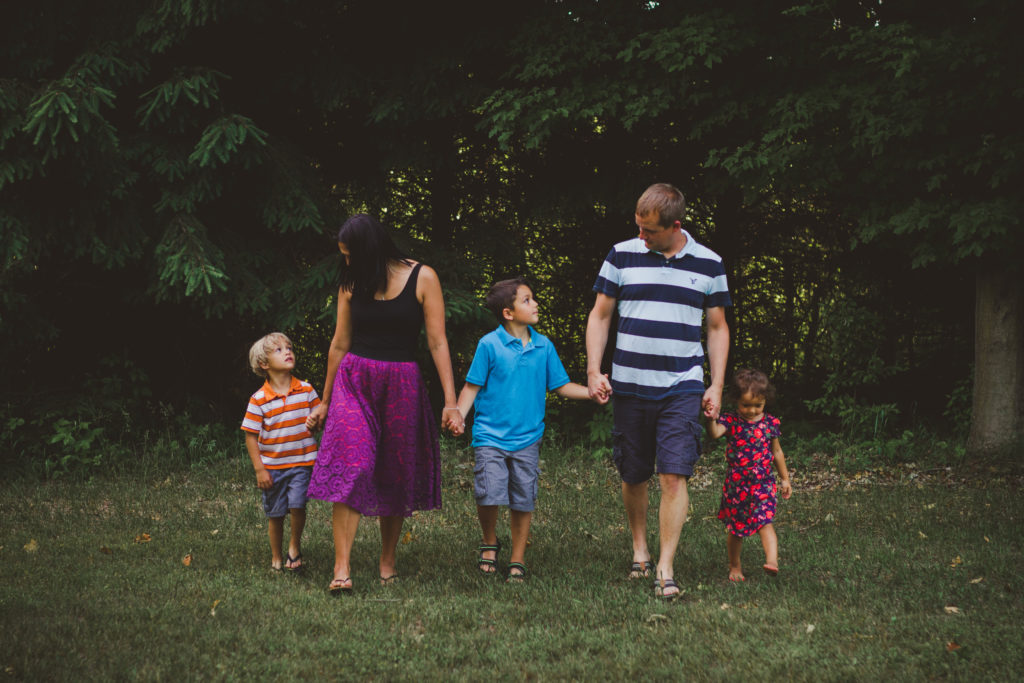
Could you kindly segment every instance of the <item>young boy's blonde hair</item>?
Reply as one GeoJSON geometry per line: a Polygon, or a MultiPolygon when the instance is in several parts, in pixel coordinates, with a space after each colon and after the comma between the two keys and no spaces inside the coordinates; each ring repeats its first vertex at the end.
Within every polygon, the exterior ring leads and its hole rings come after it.
{"type": "Polygon", "coordinates": [[[276,345],[282,342],[291,345],[291,341],[285,334],[278,332],[273,332],[258,340],[251,346],[249,353],[249,361],[252,371],[256,374],[264,378],[268,377],[267,371],[261,366],[268,363],[268,355],[274,349],[276,345]]]}

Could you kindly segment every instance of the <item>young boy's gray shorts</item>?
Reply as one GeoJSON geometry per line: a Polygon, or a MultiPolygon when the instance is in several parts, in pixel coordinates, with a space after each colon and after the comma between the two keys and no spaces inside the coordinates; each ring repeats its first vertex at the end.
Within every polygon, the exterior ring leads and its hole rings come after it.
{"type": "Polygon", "coordinates": [[[271,477],[273,483],[271,488],[262,492],[264,510],[267,518],[277,518],[284,517],[290,509],[305,509],[307,500],[307,490],[310,482],[312,466],[299,466],[285,469],[267,470],[271,477]]]}
{"type": "Polygon", "coordinates": [[[506,505],[512,510],[526,512],[533,511],[538,491],[539,471],[539,456],[540,440],[518,451],[506,451],[495,447],[481,446],[475,448],[475,495],[477,504],[485,506],[498,505],[506,505]]]}

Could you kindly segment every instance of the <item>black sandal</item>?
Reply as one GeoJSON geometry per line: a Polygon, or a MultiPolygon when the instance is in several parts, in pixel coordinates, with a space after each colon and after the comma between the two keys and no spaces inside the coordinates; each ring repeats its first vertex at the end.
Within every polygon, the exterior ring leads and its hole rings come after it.
{"type": "Polygon", "coordinates": [[[648,578],[655,568],[653,560],[649,559],[642,562],[633,562],[630,569],[629,575],[629,579],[633,579],[648,578]]]}
{"type": "Polygon", "coordinates": [[[491,545],[482,543],[478,548],[478,559],[477,563],[479,572],[486,575],[495,575],[497,572],[497,557],[502,547],[500,538],[495,545],[491,545]],[[494,559],[487,559],[483,557],[483,553],[492,551],[495,553],[494,559]],[[485,568],[490,566],[492,569],[485,568]]]}
{"type": "Polygon", "coordinates": [[[527,570],[524,564],[516,562],[509,562],[509,572],[505,583],[521,583],[525,581],[527,574],[527,570]],[[513,573],[513,570],[518,570],[518,573],[513,573]]]}

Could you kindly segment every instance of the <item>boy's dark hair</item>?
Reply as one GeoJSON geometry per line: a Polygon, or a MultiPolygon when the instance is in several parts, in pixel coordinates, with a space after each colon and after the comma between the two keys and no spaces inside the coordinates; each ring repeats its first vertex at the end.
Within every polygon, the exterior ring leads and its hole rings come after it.
{"type": "Polygon", "coordinates": [[[494,315],[500,324],[506,322],[502,311],[514,308],[514,303],[519,286],[526,286],[532,289],[527,281],[522,276],[510,279],[503,280],[496,283],[491,287],[486,297],[485,305],[494,315]]]}
{"type": "Polygon", "coordinates": [[[768,402],[775,398],[775,387],[770,383],[766,374],[759,370],[748,368],[735,370],[733,377],[732,388],[733,398],[737,399],[748,393],[755,397],[762,397],[768,402]]]}
{"type": "Polygon", "coordinates": [[[349,264],[341,263],[341,287],[359,297],[372,297],[376,292],[386,290],[388,279],[388,260],[408,263],[408,256],[398,249],[381,223],[367,214],[354,214],[338,230],[337,241],[346,245],[349,253],[349,264]]]}

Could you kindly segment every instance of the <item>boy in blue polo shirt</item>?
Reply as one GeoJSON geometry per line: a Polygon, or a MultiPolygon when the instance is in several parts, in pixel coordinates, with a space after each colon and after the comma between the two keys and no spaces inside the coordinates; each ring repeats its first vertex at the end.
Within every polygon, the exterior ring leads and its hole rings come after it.
{"type": "MultiPolygon", "coordinates": [[[[496,532],[499,505],[509,505],[512,547],[508,576],[510,582],[523,581],[526,576],[525,553],[538,486],[540,441],[544,431],[545,402],[547,390],[567,398],[585,400],[590,398],[587,387],[571,382],[550,340],[533,329],[538,320],[538,305],[528,284],[521,277],[496,283],[487,294],[486,304],[501,325],[480,340],[457,404],[463,417],[475,406],[472,443],[475,450],[475,495],[483,539],[479,547],[478,570],[485,574],[495,574],[497,557],[501,547],[496,532]]],[[[458,433],[457,427],[449,424],[451,431],[458,433]]]]}

